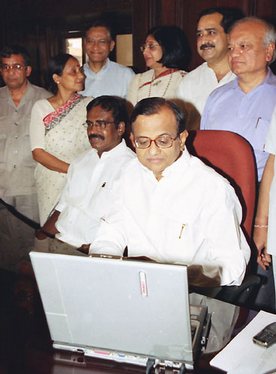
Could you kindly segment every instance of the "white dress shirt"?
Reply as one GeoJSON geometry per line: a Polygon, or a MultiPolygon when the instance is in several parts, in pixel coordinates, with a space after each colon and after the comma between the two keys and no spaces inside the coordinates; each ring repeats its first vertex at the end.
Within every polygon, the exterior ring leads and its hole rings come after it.
{"type": "Polygon", "coordinates": [[[230,71],[218,82],[216,75],[213,69],[208,66],[207,62],[205,62],[184,76],[178,87],[177,93],[177,97],[181,99],[194,105],[201,115],[208,97],[213,90],[229,82],[235,78],[235,74],[230,71]]]}
{"type": "Polygon", "coordinates": [[[73,161],[70,165],[68,172],[67,182],[62,194],[60,201],[56,208],[60,213],[56,226],[60,233],[56,235],[57,238],[76,247],[92,242],[99,225],[101,218],[105,216],[113,203],[110,191],[114,181],[118,178],[121,171],[129,160],[136,156],[126,145],[124,139],[120,144],[111,150],[102,154],[100,159],[95,149],[90,149],[73,161]]]}
{"type": "Polygon", "coordinates": [[[192,156],[185,150],[180,158],[164,171],[161,180],[157,181],[152,172],[140,164],[137,158],[131,161],[118,182],[115,191],[118,196],[118,204],[113,206],[113,213],[102,222],[98,233],[90,249],[91,253],[107,253],[121,256],[127,245],[129,256],[146,256],[156,261],[174,263],[194,264],[213,267],[217,266],[220,273],[221,285],[237,285],[241,283],[250,257],[250,249],[240,227],[242,211],[239,201],[231,185],[221,176],[198,159],[192,156]]]}

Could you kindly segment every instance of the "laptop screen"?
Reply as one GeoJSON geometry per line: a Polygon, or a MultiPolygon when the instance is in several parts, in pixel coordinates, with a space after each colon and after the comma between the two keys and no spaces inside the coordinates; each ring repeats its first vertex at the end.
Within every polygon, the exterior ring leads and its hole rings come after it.
{"type": "Polygon", "coordinates": [[[129,362],[129,356],[134,363],[140,364],[150,358],[192,364],[193,360],[187,274],[186,266],[124,260],[83,257],[36,252],[31,252],[31,258],[50,332],[54,347],[71,350],[82,351],[86,354],[105,356],[119,360],[129,362]]]}

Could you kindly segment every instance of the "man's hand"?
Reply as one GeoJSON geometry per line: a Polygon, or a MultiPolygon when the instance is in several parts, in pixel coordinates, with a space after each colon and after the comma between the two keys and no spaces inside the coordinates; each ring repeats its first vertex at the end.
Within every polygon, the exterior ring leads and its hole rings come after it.
{"type": "Polygon", "coordinates": [[[265,247],[261,252],[261,253],[257,258],[257,262],[261,267],[262,269],[266,270],[269,266],[271,263],[271,257],[267,252],[265,247]]]}
{"type": "Polygon", "coordinates": [[[192,265],[188,266],[188,281],[190,286],[199,287],[217,287],[221,285],[220,269],[218,266],[196,265],[192,265]]]}
{"type": "Polygon", "coordinates": [[[89,253],[90,244],[83,244],[81,247],[77,248],[77,250],[83,253],[88,255],[89,253]]]}
{"type": "Polygon", "coordinates": [[[266,269],[271,263],[271,257],[267,252],[266,246],[267,238],[267,228],[262,225],[258,226],[255,226],[253,235],[253,239],[257,249],[257,262],[263,270],[267,270],[266,269]]]}
{"type": "Polygon", "coordinates": [[[48,219],[42,227],[42,231],[47,235],[50,237],[54,237],[58,232],[58,231],[55,225],[56,221],[57,221],[60,214],[60,212],[56,210],[55,210],[51,216],[48,219]]]}

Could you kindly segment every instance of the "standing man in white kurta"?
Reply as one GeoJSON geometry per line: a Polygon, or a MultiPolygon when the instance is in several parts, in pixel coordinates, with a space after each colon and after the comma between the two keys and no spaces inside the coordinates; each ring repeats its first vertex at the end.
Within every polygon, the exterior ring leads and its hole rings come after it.
{"type": "Polygon", "coordinates": [[[227,83],[235,78],[235,74],[230,69],[228,61],[228,31],[232,24],[243,16],[241,11],[233,8],[213,7],[204,10],[200,13],[196,32],[197,38],[197,50],[199,55],[205,62],[189,73],[183,78],[178,88],[177,96],[187,102],[193,104],[199,113],[202,114],[206,101],[209,95],[214,89],[227,83]]]}
{"type": "Polygon", "coordinates": [[[103,253],[122,255],[127,245],[129,256],[146,256],[156,261],[197,265],[203,266],[204,269],[215,268],[213,275],[218,278],[221,285],[239,285],[242,281],[250,255],[250,250],[240,227],[242,209],[233,189],[225,179],[198,159],[190,155],[185,147],[185,142],[188,134],[185,128],[184,115],[175,104],[162,98],[148,98],[140,101],[135,107],[131,117],[132,130],[131,139],[137,154],[137,158],[129,162],[114,190],[117,200],[113,207],[113,212],[102,222],[98,233],[90,248],[90,253],[103,253]]]}

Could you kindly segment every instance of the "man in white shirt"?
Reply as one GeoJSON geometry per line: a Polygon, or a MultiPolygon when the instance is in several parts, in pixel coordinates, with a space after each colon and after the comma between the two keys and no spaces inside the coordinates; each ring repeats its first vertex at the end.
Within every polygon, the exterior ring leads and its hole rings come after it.
{"type": "Polygon", "coordinates": [[[114,48],[115,44],[112,33],[111,27],[104,21],[99,20],[94,22],[86,32],[84,43],[85,51],[88,57],[88,62],[84,64],[83,69],[86,76],[85,85],[85,89],[81,93],[85,96],[97,97],[103,95],[114,95],[122,97],[126,97],[128,87],[130,82],[134,75],[134,72],[129,68],[117,63],[111,61],[108,57],[110,53],[114,48]]]}
{"type": "Polygon", "coordinates": [[[199,54],[205,62],[189,73],[183,78],[179,86],[177,95],[181,99],[193,105],[201,115],[202,114],[206,101],[210,93],[216,88],[234,79],[236,75],[231,72],[228,61],[228,40],[227,33],[232,24],[243,16],[241,11],[233,8],[214,7],[203,10],[200,14],[197,29],[197,50],[199,54]]]}
{"type": "MultiPolygon", "coordinates": [[[[125,142],[122,138],[128,123],[128,115],[125,100],[121,98],[112,96],[101,96],[91,101],[87,107],[87,119],[86,124],[88,137],[92,148],[81,155],[71,163],[68,172],[68,180],[55,211],[43,227],[43,229],[46,233],[55,234],[58,239],[69,244],[74,247],[79,247],[85,244],[90,244],[93,240],[101,219],[106,215],[113,203],[110,191],[113,184],[128,161],[136,156],[127,146],[125,142]]],[[[53,241],[49,245],[50,251],[60,251],[62,248],[53,241]]],[[[64,251],[67,252],[67,246],[64,251]]]]}
{"type": "Polygon", "coordinates": [[[185,128],[184,115],[175,104],[162,98],[148,98],[140,101],[135,107],[131,117],[132,130],[131,139],[136,149],[137,159],[130,161],[121,176],[114,190],[117,200],[113,207],[113,212],[102,221],[97,235],[90,248],[91,253],[103,253],[122,255],[127,245],[129,256],[146,256],[156,261],[202,266],[204,272],[216,278],[221,285],[239,285],[243,279],[250,254],[250,250],[240,227],[242,209],[233,189],[225,179],[198,159],[190,155],[185,147],[185,142],[188,134],[185,128]]]}

